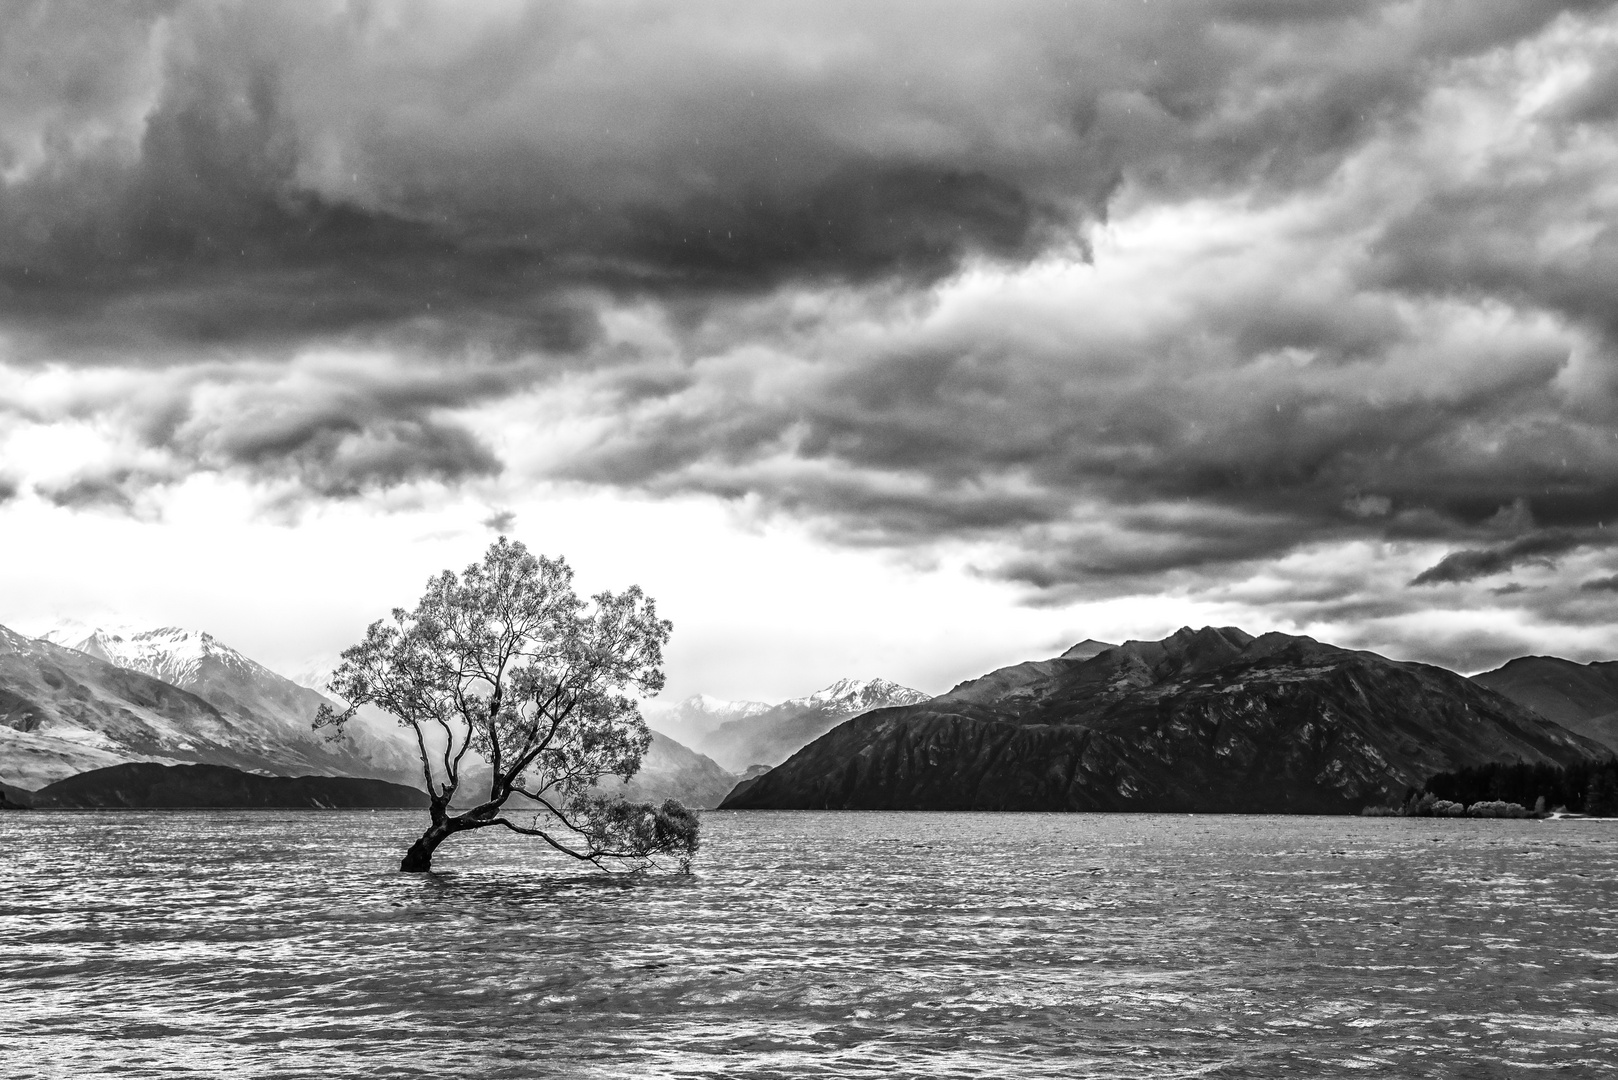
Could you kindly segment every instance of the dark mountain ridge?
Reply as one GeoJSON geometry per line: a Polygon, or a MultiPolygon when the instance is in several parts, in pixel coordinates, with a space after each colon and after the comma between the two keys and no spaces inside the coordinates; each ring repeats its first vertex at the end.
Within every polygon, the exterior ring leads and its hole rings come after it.
{"type": "Polygon", "coordinates": [[[1608,661],[1585,664],[1551,656],[1527,656],[1511,660],[1500,668],[1472,676],[1473,681],[1487,687],[1569,730],[1600,743],[1618,754],[1618,662],[1608,661]]]}
{"type": "Polygon", "coordinates": [[[1605,749],[1450,671],[1326,645],[1311,638],[1274,633],[1255,638],[1239,628],[1184,629],[1169,637],[1001,669],[919,705],[879,710],[845,723],[728,797],[722,808],[1090,810],[1209,812],[1349,813],[1371,804],[1394,803],[1435,773],[1498,759],[1567,764],[1602,754],[1605,749]]]}
{"type": "Polygon", "coordinates": [[[172,765],[138,762],[89,771],[49,785],[31,795],[28,803],[35,809],[342,809],[425,808],[429,800],[423,791],[376,779],[326,776],[262,776],[222,766],[202,764],[172,765]]]}

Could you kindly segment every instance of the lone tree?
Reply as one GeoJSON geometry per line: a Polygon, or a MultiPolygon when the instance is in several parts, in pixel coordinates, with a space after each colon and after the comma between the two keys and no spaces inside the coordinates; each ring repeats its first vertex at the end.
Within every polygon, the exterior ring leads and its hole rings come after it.
{"type": "Polygon", "coordinates": [[[657,806],[602,795],[595,786],[600,777],[634,775],[650,742],[650,733],[626,687],[653,694],[663,687],[662,649],[672,629],[638,587],[596,594],[587,604],[575,594],[568,563],[531,555],[523,544],[502,537],[459,576],[449,570],[432,579],[416,607],[370,625],[362,642],[346,650],[328,686],[349,704],[342,713],[322,705],[314,725],[341,730],[362,704],[377,705],[413,731],[430,800],[430,825],[403,857],[401,871],[428,872],[436,847],[456,833],[496,826],[538,838],[559,852],[603,868],[644,866],[663,855],[688,865],[698,846],[698,818],[674,799],[657,806]],[[452,814],[470,752],[490,768],[489,788],[475,805],[452,814]],[[539,807],[527,825],[511,819],[506,803],[517,794],[539,807]]]}

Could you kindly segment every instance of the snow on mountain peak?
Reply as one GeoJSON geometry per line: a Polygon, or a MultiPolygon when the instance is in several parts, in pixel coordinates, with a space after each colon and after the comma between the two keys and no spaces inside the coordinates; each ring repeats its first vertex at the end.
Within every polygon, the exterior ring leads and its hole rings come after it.
{"type": "Polygon", "coordinates": [[[914,704],[929,699],[929,695],[882,678],[863,679],[843,678],[807,696],[789,700],[782,704],[813,708],[863,711],[872,708],[914,704]]]}
{"type": "Polygon", "coordinates": [[[687,698],[667,710],[677,722],[686,723],[741,720],[782,709],[806,709],[828,712],[862,712],[873,708],[912,704],[929,699],[929,695],[881,678],[864,679],[842,678],[811,694],[776,703],[725,700],[706,694],[697,694],[687,698]]]}
{"type": "Polygon", "coordinates": [[[71,620],[61,620],[36,637],[95,657],[111,664],[142,672],[179,686],[191,686],[203,665],[209,661],[254,677],[273,674],[259,664],[205,632],[170,626],[145,627],[121,621],[100,621],[94,624],[71,620]]]}

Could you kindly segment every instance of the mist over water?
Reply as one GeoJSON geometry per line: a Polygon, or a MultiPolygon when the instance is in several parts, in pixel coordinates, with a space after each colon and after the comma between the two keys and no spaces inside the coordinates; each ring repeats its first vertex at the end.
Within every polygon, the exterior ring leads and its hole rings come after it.
{"type": "Polygon", "coordinates": [[[393,868],[421,821],[416,813],[31,813],[0,816],[0,1071],[8,1076],[951,1077],[1171,1077],[1607,1075],[1618,1062],[1618,825],[1603,822],[1000,814],[708,812],[695,874],[622,880],[584,876],[524,838],[490,834],[450,841],[433,876],[402,875],[393,868]]]}

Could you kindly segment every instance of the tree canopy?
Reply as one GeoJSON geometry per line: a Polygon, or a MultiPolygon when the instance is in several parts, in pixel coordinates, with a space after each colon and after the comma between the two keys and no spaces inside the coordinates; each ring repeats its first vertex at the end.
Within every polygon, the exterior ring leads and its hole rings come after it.
{"type": "Polygon", "coordinates": [[[686,866],[698,847],[698,817],[673,799],[656,806],[603,795],[595,784],[604,776],[633,777],[651,740],[631,690],[650,695],[663,688],[662,651],[672,628],[638,586],[580,599],[567,561],[532,555],[523,544],[502,537],[460,575],[447,570],[432,579],[417,605],[371,624],[362,641],[345,651],[328,687],[348,704],[343,712],[322,706],[314,725],[340,730],[361,705],[377,705],[414,733],[430,804],[430,825],[401,861],[403,871],[428,871],[435,848],[455,833],[496,826],[537,838],[561,853],[602,868],[643,866],[667,856],[686,866]],[[468,794],[461,791],[472,760],[488,764],[489,789],[468,794]],[[508,803],[518,795],[536,809],[526,822],[515,819],[508,803]]]}

